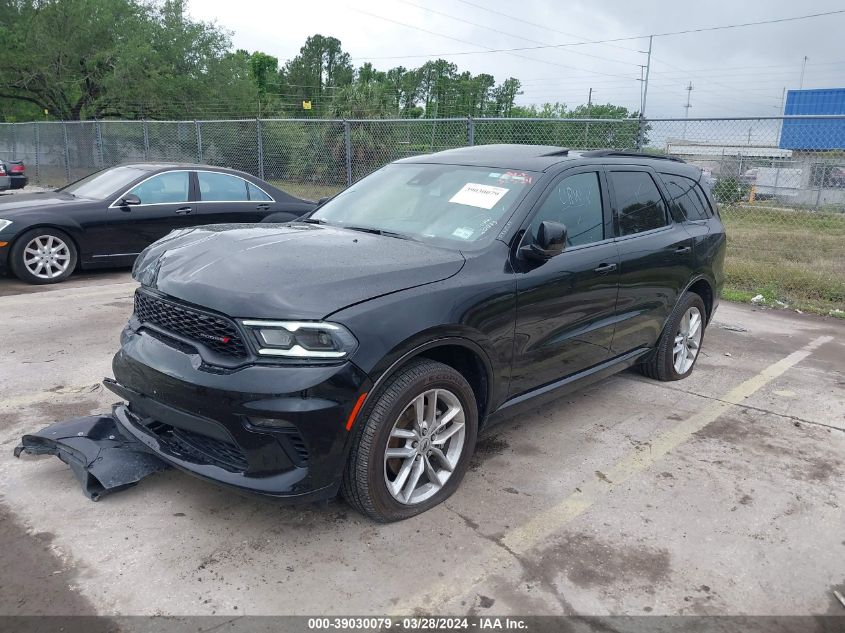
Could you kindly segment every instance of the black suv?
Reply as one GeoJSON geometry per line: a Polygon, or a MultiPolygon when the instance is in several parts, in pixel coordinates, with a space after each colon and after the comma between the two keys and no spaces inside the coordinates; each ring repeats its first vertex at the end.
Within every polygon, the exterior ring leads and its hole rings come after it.
{"type": "Polygon", "coordinates": [[[671,158],[610,151],[575,152],[551,146],[490,145],[464,148],[396,161],[360,181],[300,220],[288,224],[217,225],[179,230],[147,248],[135,264],[134,277],[141,283],[108,386],[128,403],[114,408],[117,421],[164,460],[195,475],[245,490],[293,500],[321,500],[341,492],[353,506],[382,522],[409,517],[434,506],[452,494],[464,475],[479,432],[535,396],[555,395],[634,365],[656,380],[681,380],[693,370],[705,328],[716,308],[723,279],[725,228],[696,168],[671,158]]]}

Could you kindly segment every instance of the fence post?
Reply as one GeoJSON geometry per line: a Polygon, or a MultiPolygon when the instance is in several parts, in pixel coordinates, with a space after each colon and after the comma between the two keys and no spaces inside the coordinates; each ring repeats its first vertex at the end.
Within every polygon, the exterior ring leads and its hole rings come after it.
{"type": "Polygon", "coordinates": [[[105,167],[104,154],[104,150],[102,140],[102,133],[101,124],[99,120],[95,120],[95,129],[99,163],[98,166],[99,168],[105,167]]]}
{"type": "Polygon", "coordinates": [[[468,115],[467,120],[467,132],[468,146],[474,146],[475,142],[474,135],[475,130],[474,129],[474,121],[472,117],[468,115]]]}
{"type": "Polygon", "coordinates": [[[202,141],[201,124],[199,121],[195,121],[196,130],[197,148],[197,160],[198,164],[202,164],[202,157],[203,153],[202,148],[202,141]]]}
{"type": "Polygon", "coordinates": [[[644,137],[645,123],[644,117],[640,114],[638,121],[638,126],[636,142],[636,150],[641,152],[644,137]]]}
{"type": "Polygon", "coordinates": [[[351,139],[351,127],[350,122],[344,119],[343,121],[344,131],[345,159],[347,187],[352,185],[352,162],[351,139]]]}
{"type": "Polygon", "coordinates": [[[39,155],[40,151],[40,142],[39,123],[34,123],[35,151],[35,181],[40,183],[39,155]]]}
{"type": "Polygon", "coordinates": [[[17,157],[17,123],[11,123],[12,137],[12,153],[10,159],[14,161],[17,157]]]}
{"type": "Polygon", "coordinates": [[[66,183],[71,181],[70,175],[69,152],[69,143],[67,129],[67,124],[63,119],[62,125],[64,148],[64,157],[65,169],[66,183]]]}
{"type": "Polygon", "coordinates": [[[149,133],[148,120],[145,118],[143,121],[143,130],[144,152],[144,160],[149,162],[149,152],[150,148],[149,137],[149,133]]]}
{"type": "Polygon", "coordinates": [[[265,179],[264,167],[263,144],[261,119],[257,117],[256,122],[257,146],[258,172],[258,176],[261,180],[265,179]]]}

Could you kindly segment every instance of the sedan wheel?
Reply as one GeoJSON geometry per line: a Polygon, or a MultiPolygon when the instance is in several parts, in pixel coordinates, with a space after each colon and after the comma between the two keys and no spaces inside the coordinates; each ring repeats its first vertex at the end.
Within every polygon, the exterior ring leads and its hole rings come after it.
{"type": "Polygon", "coordinates": [[[65,242],[59,238],[52,235],[42,235],[31,240],[24,249],[24,264],[29,272],[34,276],[40,279],[50,280],[60,276],[67,270],[71,259],[70,250],[65,242]]]}
{"type": "Polygon", "coordinates": [[[10,262],[12,270],[21,280],[35,284],[49,284],[61,281],[68,277],[76,266],[77,254],[73,241],[61,230],[49,228],[42,228],[29,231],[17,239],[10,254],[10,262]]]}
{"type": "Polygon", "coordinates": [[[428,510],[448,498],[457,488],[467,470],[476,439],[478,426],[477,402],[471,386],[460,373],[448,365],[420,357],[399,370],[368,398],[354,425],[351,451],[342,482],[342,493],[349,503],[375,520],[384,522],[404,519],[428,510]]]}

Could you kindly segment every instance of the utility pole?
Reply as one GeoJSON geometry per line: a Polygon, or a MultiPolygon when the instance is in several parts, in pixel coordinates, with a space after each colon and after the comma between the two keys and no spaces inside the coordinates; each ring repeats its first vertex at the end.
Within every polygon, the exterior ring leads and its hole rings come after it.
{"type": "Polygon", "coordinates": [[[650,67],[653,41],[653,35],[649,35],[649,43],[645,73],[645,77],[643,85],[642,100],[639,122],[639,127],[637,139],[637,150],[641,149],[644,140],[645,114],[650,67]]]}
{"type": "MultiPolygon", "coordinates": [[[[591,118],[590,117],[591,103],[591,98],[593,89],[589,88],[588,96],[587,109],[587,119],[591,118]]],[[[588,147],[588,140],[589,124],[588,120],[585,125],[584,144],[584,148],[587,149],[588,147]]]]}
{"type": "Polygon", "coordinates": [[[805,55],[803,58],[800,77],[799,88],[799,89],[803,89],[803,87],[805,71],[806,64],[808,60],[808,56],[805,55]]]}
{"type": "Polygon", "coordinates": [[[690,106],[691,108],[691,91],[693,90],[693,86],[690,81],[688,85],[685,89],[688,94],[686,104],[684,105],[685,111],[685,118],[683,132],[683,139],[686,140],[687,126],[687,122],[689,111],[690,106]]]}
{"type": "Polygon", "coordinates": [[[645,114],[648,86],[650,71],[651,57],[652,53],[653,35],[649,35],[649,45],[647,59],[647,63],[645,71],[645,76],[643,88],[643,93],[641,115],[643,118],[645,114]]]}
{"type": "Polygon", "coordinates": [[[644,77],[644,73],[645,65],[639,65],[640,71],[640,77],[638,80],[640,84],[640,104],[639,111],[642,112],[643,102],[643,95],[644,77]]]}

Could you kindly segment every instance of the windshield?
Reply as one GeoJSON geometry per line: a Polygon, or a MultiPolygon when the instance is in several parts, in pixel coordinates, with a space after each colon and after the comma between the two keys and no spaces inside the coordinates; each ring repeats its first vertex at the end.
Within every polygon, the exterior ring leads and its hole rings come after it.
{"type": "Polygon", "coordinates": [[[339,194],[312,214],[310,220],[358,229],[382,231],[451,248],[473,248],[492,241],[509,217],[516,204],[535,180],[536,173],[466,166],[409,163],[389,165],[365,178],[339,194]]]}
{"type": "Polygon", "coordinates": [[[90,175],[60,189],[60,191],[71,194],[77,197],[100,200],[117,194],[132,182],[148,173],[147,170],[132,166],[122,166],[103,170],[90,175]]]}

